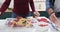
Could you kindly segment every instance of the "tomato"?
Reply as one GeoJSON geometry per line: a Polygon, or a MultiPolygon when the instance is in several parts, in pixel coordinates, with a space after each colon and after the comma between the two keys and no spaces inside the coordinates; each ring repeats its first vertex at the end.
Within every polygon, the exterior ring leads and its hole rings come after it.
{"type": "Polygon", "coordinates": [[[48,22],[47,19],[43,18],[39,19],[36,19],[40,22],[43,21],[44,22],[48,22]]]}

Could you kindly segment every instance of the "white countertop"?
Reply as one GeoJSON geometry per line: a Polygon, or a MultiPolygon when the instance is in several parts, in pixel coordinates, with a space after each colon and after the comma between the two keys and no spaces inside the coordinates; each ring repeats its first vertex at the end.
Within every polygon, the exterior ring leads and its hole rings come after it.
{"type": "Polygon", "coordinates": [[[33,27],[28,28],[24,27],[20,27],[12,28],[7,26],[6,24],[7,20],[3,19],[1,20],[0,21],[0,32],[48,32],[49,27],[48,26],[35,28],[33,27]]]}

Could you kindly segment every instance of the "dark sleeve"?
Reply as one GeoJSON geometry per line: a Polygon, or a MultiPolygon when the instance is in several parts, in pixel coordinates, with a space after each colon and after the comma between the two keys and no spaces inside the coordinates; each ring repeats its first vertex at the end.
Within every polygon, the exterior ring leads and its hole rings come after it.
{"type": "Polygon", "coordinates": [[[49,0],[51,7],[55,6],[54,5],[55,0],[49,0]]]}
{"type": "Polygon", "coordinates": [[[10,3],[11,0],[5,0],[5,1],[1,7],[0,10],[1,13],[5,12],[5,11],[8,7],[10,3]]]}
{"type": "Polygon", "coordinates": [[[35,8],[33,0],[30,0],[30,5],[33,13],[35,10],[35,8]]]}

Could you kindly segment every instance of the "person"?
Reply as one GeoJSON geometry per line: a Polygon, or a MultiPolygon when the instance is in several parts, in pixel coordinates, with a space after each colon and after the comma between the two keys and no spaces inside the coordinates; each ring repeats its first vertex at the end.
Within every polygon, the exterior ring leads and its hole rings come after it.
{"type": "Polygon", "coordinates": [[[57,19],[54,11],[53,8],[49,8],[48,11],[49,17],[52,22],[56,24],[57,19]]]}
{"type": "Polygon", "coordinates": [[[50,8],[48,9],[48,13],[49,13],[49,18],[51,20],[51,23],[54,23],[56,25],[50,24],[53,25],[52,27],[55,29],[58,29],[59,30],[60,27],[60,18],[57,18],[56,15],[55,15],[56,13],[54,12],[54,8],[50,8]],[[54,26],[56,26],[54,27],[54,26]],[[55,27],[57,27],[55,28],[55,27]]]}
{"type": "Polygon", "coordinates": [[[59,21],[60,21],[60,18],[58,17],[59,16],[57,11],[59,10],[56,8],[58,6],[59,7],[60,4],[59,3],[57,3],[57,0],[49,0],[49,4],[51,5],[47,8],[47,11],[49,15],[49,18],[51,20],[52,23],[51,23],[51,25],[54,29],[58,29],[59,30],[60,27],[60,22],[59,21]],[[54,26],[53,23],[56,25],[54,26]],[[57,5],[57,4],[59,4],[57,5]],[[56,3],[55,2],[56,2],[56,3]],[[56,10],[57,9],[57,10],[56,10]],[[56,28],[55,28],[56,27],[56,28]]]}
{"type": "Polygon", "coordinates": [[[57,17],[60,17],[60,3],[59,5],[60,1],[59,3],[60,0],[51,0],[49,1],[51,6],[52,7],[53,7],[57,17]]]}
{"type": "MultiPolygon", "coordinates": [[[[18,16],[23,17],[24,17],[24,18],[28,16],[30,12],[29,8],[29,4],[30,4],[32,11],[34,15],[38,15],[40,14],[36,11],[35,10],[34,4],[33,0],[14,0],[14,6],[12,14],[12,18],[14,18],[18,16]]],[[[8,7],[11,1],[12,0],[5,0],[5,1],[1,7],[0,10],[0,15],[2,15],[8,7]]]]}

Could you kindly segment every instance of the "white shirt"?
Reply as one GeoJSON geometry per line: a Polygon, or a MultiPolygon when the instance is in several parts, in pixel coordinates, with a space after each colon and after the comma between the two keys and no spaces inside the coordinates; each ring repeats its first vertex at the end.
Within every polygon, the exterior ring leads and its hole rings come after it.
{"type": "Polygon", "coordinates": [[[54,7],[55,12],[60,12],[60,0],[55,0],[54,7]]]}

